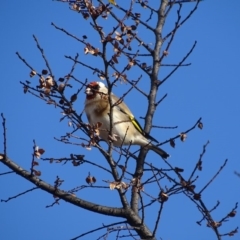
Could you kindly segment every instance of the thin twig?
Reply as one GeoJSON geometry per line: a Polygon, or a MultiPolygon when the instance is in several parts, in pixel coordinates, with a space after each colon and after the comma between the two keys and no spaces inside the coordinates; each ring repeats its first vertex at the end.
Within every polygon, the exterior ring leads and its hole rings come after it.
{"type": "MultiPolygon", "coordinates": [[[[182,133],[186,133],[185,134],[191,131],[197,127],[199,122],[201,122],[201,119],[203,118],[199,118],[195,124],[193,125],[195,126],[193,126],[187,130],[182,133]]],[[[181,135],[179,133],[177,136],[170,138],[170,139],[163,142],[157,145],[158,146],[165,144],[169,142],[178,138],[180,138],[181,135]]]]}
{"type": "Polygon", "coordinates": [[[158,228],[161,215],[163,208],[164,202],[162,203],[160,203],[160,205],[158,213],[157,218],[153,232],[153,236],[157,235],[156,234],[157,228],[158,228]]]}
{"type": "Polygon", "coordinates": [[[109,227],[121,224],[123,224],[127,223],[126,221],[123,221],[119,222],[113,223],[106,225],[101,226],[103,227],[96,228],[87,232],[84,233],[76,237],[69,239],[71,240],[75,240],[82,237],[97,231],[101,230],[105,228],[109,228],[109,227]]]}
{"type": "Polygon", "coordinates": [[[3,134],[4,144],[3,142],[4,150],[4,155],[7,156],[7,142],[6,129],[7,131],[6,126],[6,120],[2,112],[1,115],[3,121],[2,122],[3,130],[3,134]]]}
{"type": "Polygon", "coordinates": [[[160,100],[155,103],[156,108],[167,96],[167,92],[160,100]]]}
{"type": "Polygon", "coordinates": [[[227,164],[228,160],[227,158],[224,162],[224,164],[222,165],[218,171],[212,178],[202,189],[199,193],[200,194],[208,187],[219,174],[225,166],[227,164]]]}
{"type": "Polygon", "coordinates": [[[42,49],[38,41],[38,40],[35,36],[34,34],[33,37],[37,45],[37,47],[40,51],[45,62],[46,66],[48,69],[51,76],[53,76],[53,74],[47,59],[44,53],[43,47],[42,49]]]}
{"type": "Polygon", "coordinates": [[[33,191],[37,189],[39,189],[39,187],[34,187],[34,188],[27,190],[12,197],[10,197],[6,200],[1,199],[1,202],[7,202],[18,197],[27,193],[33,191]]]}
{"type": "Polygon", "coordinates": [[[194,175],[194,174],[196,171],[202,164],[201,165],[203,156],[205,154],[207,145],[209,144],[209,141],[207,141],[207,143],[203,146],[203,150],[201,154],[200,153],[200,157],[195,167],[190,176],[188,181],[191,181],[191,179],[194,175]]]}
{"type": "Polygon", "coordinates": [[[193,51],[196,46],[197,42],[198,41],[195,41],[192,47],[189,51],[185,56],[173,70],[161,81],[161,85],[162,84],[176,71],[182,64],[190,55],[193,51]]]}
{"type": "Polygon", "coordinates": [[[10,171],[8,172],[0,173],[0,176],[8,174],[14,173],[14,171],[10,171]]]}

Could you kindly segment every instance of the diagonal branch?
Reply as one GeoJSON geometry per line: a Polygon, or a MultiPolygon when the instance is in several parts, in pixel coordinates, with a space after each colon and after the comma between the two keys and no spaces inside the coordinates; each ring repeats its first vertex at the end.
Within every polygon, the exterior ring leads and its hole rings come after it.
{"type": "Polygon", "coordinates": [[[69,240],[75,240],[82,237],[97,231],[107,228],[117,225],[127,223],[126,221],[123,221],[114,223],[110,224],[101,226],[103,227],[96,228],[87,232],[84,233],[78,236],[71,239],[69,240]]]}
{"type": "Polygon", "coordinates": [[[30,182],[31,182],[39,188],[67,202],[84,209],[101,214],[110,216],[121,217],[126,217],[126,211],[122,208],[109,207],[101,205],[87,201],[84,200],[74,196],[71,194],[62,190],[58,189],[39,178],[33,175],[29,172],[18,165],[9,158],[3,154],[0,154],[0,159],[2,163],[11,169],[16,173],[30,182]]]}

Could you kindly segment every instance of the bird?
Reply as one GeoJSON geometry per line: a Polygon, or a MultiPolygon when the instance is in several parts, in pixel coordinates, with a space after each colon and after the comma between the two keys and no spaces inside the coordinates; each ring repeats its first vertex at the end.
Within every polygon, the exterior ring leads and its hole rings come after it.
{"type": "Polygon", "coordinates": [[[103,82],[92,81],[86,87],[85,92],[86,96],[85,105],[84,109],[88,120],[91,125],[99,125],[99,137],[107,142],[111,139],[113,140],[113,145],[116,147],[120,147],[123,145],[138,145],[154,151],[164,159],[168,159],[169,154],[160,148],[154,145],[151,141],[159,142],[144,131],[126,104],[120,99],[112,93],[111,94],[112,113],[112,135],[115,136],[111,138],[109,135],[110,129],[110,109],[109,96],[108,89],[103,82]]]}

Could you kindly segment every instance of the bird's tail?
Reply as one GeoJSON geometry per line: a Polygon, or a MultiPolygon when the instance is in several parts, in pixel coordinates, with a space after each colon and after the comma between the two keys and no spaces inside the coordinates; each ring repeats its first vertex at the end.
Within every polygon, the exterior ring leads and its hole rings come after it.
{"type": "Polygon", "coordinates": [[[149,148],[155,152],[159,155],[164,159],[166,159],[171,156],[166,152],[160,148],[152,144],[151,145],[150,143],[149,148]]]}

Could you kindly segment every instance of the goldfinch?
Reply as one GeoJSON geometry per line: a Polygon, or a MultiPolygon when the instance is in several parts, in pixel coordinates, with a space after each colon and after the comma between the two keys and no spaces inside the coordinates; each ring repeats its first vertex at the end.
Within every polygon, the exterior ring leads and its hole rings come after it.
{"type": "MultiPolygon", "coordinates": [[[[147,148],[152,150],[158,154],[164,159],[168,158],[170,155],[160,148],[152,144],[149,140],[156,140],[144,132],[140,125],[134,117],[132,113],[125,103],[118,98],[111,92],[111,98],[113,107],[112,112],[113,113],[112,126],[113,126],[112,131],[114,138],[113,145],[117,147],[124,145],[139,145],[147,148]]],[[[85,109],[86,115],[90,124],[93,125],[100,123],[99,134],[102,139],[108,142],[110,138],[109,139],[110,123],[110,107],[108,95],[108,90],[105,85],[101,82],[91,82],[86,86],[85,95],[86,93],[85,109]]]]}

